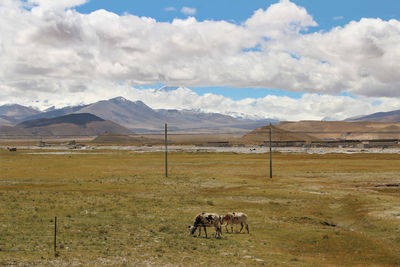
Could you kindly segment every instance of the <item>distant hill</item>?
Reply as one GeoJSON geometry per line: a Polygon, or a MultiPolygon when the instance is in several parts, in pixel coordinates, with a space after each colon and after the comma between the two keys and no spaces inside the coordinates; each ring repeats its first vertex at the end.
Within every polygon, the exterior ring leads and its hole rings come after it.
{"type": "Polygon", "coordinates": [[[15,127],[11,126],[0,126],[0,140],[11,139],[29,139],[33,137],[35,136],[30,132],[22,128],[15,127]]]}
{"type": "Polygon", "coordinates": [[[394,110],[396,111],[385,112],[381,112],[375,113],[368,115],[354,117],[346,119],[345,121],[361,121],[380,122],[399,122],[400,124],[400,110],[394,110]]]}
{"type": "Polygon", "coordinates": [[[321,139],[330,140],[336,139],[349,140],[361,140],[384,139],[400,139],[400,123],[363,122],[346,122],[308,121],[300,121],[298,122],[280,122],[275,126],[279,128],[291,132],[305,134],[321,139]]]}
{"type": "Polygon", "coordinates": [[[77,114],[71,114],[54,118],[46,119],[39,119],[26,121],[17,125],[16,128],[23,129],[37,136],[92,136],[104,134],[106,132],[115,134],[126,135],[132,134],[132,131],[122,126],[110,121],[105,120],[92,114],[86,113],[81,113],[77,114]]]}
{"type": "Polygon", "coordinates": [[[41,112],[37,110],[30,107],[28,107],[16,104],[6,104],[8,105],[4,105],[0,106],[0,125],[12,126],[25,118],[31,116],[33,116],[40,113],[41,112]]]}
{"type": "Polygon", "coordinates": [[[17,122],[11,118],[9,118],[6,116],[0,116],[0,126],[11,126],[15,124],[17,122]]]}
{"type": "Polygon", "coordinates": [[[0,106],[0,115],[3,116],[11,117],[15,119],[19,119],[23,118],[40,113],[41,112],[37,110],[30,107],[26,107],[21,105],[15,104],[7,104],[9,105],[4,105],[0,106]]]}
{"type": "MultiPolygon", "coordinates": [[[[232,142],[238,144],[253,145],[261,145],[265,143],[263,142],[269,141],[269,132],[270,126],[263,126],[252,131],[246,134],[242,137],[232,142]]],[[[273,141],[304,141],[309,142],[313,141],[318,140],[317,138],[306,134],[300,133],[296,133],[281,129],[275,126],[271,126],[271,132],[272,130],[271,139],[273,141]]]]}
{"type": "Polygon", "coordinates": [[[105,120],[96,116],[92,114],[86,113],[81,113],[79,114],[72,114],[58,117],[54,118],[44,119],[29,120],[21,123],[17,125],[17,127],[26,128],[43,127],[52,125],[56,124],[60,124],[64,123],[73,124],[80,126],[86,126],[87,123],[98,121],[105,121],[105,120]]]}

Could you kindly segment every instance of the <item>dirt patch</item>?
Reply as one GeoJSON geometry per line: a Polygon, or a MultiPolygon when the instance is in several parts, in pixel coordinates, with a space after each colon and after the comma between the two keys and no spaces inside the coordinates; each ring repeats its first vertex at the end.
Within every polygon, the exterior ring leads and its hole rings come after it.
{"type": "Polygon", "coordinates": [[[292,222],[300,224],[306,224],[317,225],[321,225],[331,227],[336,227],[337,225],[337,224],[314,218],[303,216],[301,217],[291,217],[283,218],[283,221],[288,222],[292,222]]]}
{"type": "Polygon", "coordinates": [[[387,184],[383,184],[375,185],[375,187],[400,187],[400,183],[391,183],[387,184]]]}
{"type": "Polygon", "coordinates": [[[374,190],[381,192],[388,193],[399,193],[400,191],[400,183],[388,183],[386,184],[379,184],[374,186],[374,190]]]}

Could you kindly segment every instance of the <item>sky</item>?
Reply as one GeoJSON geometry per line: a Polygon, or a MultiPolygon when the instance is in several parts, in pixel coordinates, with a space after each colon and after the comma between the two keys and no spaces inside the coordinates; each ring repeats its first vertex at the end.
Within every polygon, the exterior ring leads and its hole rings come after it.
{"type": "Polygon", "coordinates": [[[141,100],[152,108],[191,109],[207,112],[216,112],[245,118],[270,118],[282,120],[339,120],[358,115],[400,109],[400,1],[396,0],[205,0],[150,0],[146,1],[66,0],[0,0],[0,105],[14,103],[45,109],[51,106],[59,107],[91,103],[96,101],[122,96],[132,101],[141,100]],[[169,85],[169,90],[159,89],[169,85]]]}

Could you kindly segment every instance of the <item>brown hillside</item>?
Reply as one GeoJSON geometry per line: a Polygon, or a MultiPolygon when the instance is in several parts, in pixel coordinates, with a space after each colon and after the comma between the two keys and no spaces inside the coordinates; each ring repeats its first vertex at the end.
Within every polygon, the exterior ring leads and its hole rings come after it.
{"type": "MultiPolygon", "coordinates": [[[[233,142],[234,144],[257,145],[261,145],[265,143],[263,142],[269,141],[269,130],[270,126],[264,126],[254,130],[233,142]]],[[[272,141],[276,142],[277,141],[304,141],[309,142],[319,140],[315,137],[313,137],[306,134],[299,133],[295,133],[285,130],[279,128],[271,125],[272,129],[272,141]]]]}
{"type": "Polygon", "coordinates": [[[117,134],[131,134],[131,131],[115,123],[108,121],[103,121],[101,122],[90,122],[84,126],[80,126],[75,124],[69,123],[64,123],[42,126],[44,127],[35,127],[27,128],[24,130],[27,130],[34,135],[39,136],[95,136],[107,132],[111,132],[117,134]]]}
{"type": "Polygon", "coordinates": [[[4,118],[1,118],[0,116],[0,126],[12,126],[13,124],[12,122],[4,118]]]}
{"type": "Polygon", "coordinates": [[[281,122],[277,124],[279,128],[296,133],[309,135],[321,139],[333,139],[356,140],[390,139],[400,139],[400,123],[391,123],[369,122],[345,122],[307,121],[300,121],[298,122],[281,122]]]}
{"type": "Polygon", "coordinates": [[[77,136],[96,136],[107,132],[122,135],[127,135],[132,134],[132,131],[122,126],[111,121],[108,121],[89,113],[78,113],[76,114],[71,114],[54,118],[29,120],[18,124],[17,127],[25,130],[36,136],[52,136],[56,137],[77,136]]]}
{"type": "Polygon", "coordinates": [[[394,114],[396,115],[392,115],[384,117],[379,119],[371,120],[372,121],[387,122],[387,123],[394,122],[400,122],[400,114],[394,114]]]}
{"type": "Polygon", "coordinates": [[[19,128],[11,126],[0,126],[0,139],[28,139],[33,137],[33,135],[29,132],[24,129],[19,128]]]}

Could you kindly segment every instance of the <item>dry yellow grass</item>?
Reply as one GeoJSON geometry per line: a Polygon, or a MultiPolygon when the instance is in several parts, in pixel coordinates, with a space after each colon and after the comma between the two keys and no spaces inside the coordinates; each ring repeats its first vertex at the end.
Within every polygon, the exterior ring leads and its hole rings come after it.
{"type": "Polygon", "coordinates": [[[400,262],[400,186],[400,155],[353,154],[306,155],[302,154],[274,154],[274,179],[268,179],[267,155],[220,153],[170,153],[169,178],[163,177],[163,153],[135,153],[124,151],[91,151],[84,154],[27,154],[32,151],[9,152],[0,149],[0,265],[104,265],[123,266],[139,265],[196,266],[203,265],[224,266],[228,265],[309,266],[398,266],[400,262]],[[202,211],[218,212],[239,211],[247,212],[251,234],[223,234],[223,239],[190,237],[187,230],[195,215],[202,211]],[[53,253],[53,217],[58,216],[58,258],[53,253]]]}

